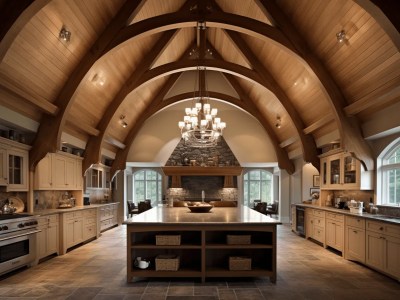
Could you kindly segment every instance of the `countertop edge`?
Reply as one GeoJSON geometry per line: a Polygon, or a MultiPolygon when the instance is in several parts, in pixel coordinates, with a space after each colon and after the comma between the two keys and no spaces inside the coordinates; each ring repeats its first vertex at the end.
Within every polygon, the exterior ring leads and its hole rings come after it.
{"type": "Polygon", "coordinates": [[[372,214],[364,212],[360,214],[350,213],[350,211],[343,209],[339,209],[332,207],[324,207],[307,204],[297,203],[299,204],[291,204],[293,205],[306,208],[312,208],[327,211],[336,213],[340,213],[344,215],[363,218],[375,221],[379,221],[393,224],[400,225],[400,216],[399,218],[395,218],[388,216],[380,214],[372,214]]]}
{"type": "Polygon", "coordinates": [[[43,216],[56,214],[65,213],[76,211],[91,209],[93,209],[107,206],[111,204],[116,204],[120,202],[113,202],[111,203],[97,204],[93,204],[81,206],[77,206],[70,208],[61,209],[55,208],[57,209],[52,209],[38,210],[33,212],[32,215],[37,216],[43,216]]]}

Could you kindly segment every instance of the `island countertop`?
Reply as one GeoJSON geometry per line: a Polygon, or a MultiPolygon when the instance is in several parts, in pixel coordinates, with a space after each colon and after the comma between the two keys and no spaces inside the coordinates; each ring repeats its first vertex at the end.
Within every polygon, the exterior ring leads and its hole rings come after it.
{"type": "Polygon", "coordinates": [[[130,225],[131,224],[155,225],[166,224],[181,224],[181,223],[197,225],[200,223],[203,225],[234,224],[261,225],[261,224],[268,225],[266,224],[277,225],[282,223],[243,205],[238,207],[214,207],[209,213],[193,213],[186,207],[155,207],[151,209],[126,220],[124,224],[130,225]]]}

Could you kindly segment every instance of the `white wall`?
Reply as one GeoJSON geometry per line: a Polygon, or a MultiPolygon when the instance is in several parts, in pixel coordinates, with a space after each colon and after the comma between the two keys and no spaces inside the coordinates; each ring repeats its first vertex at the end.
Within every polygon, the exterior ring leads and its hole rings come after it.
{"type": "Polygon", "coordinates": [[[310,199],[310,188],[315,188],[313,185],[313,176],[315,175],[319,175],[319,171],[311,164],[304,164],[302,168],[302,201],[310,199]]]}

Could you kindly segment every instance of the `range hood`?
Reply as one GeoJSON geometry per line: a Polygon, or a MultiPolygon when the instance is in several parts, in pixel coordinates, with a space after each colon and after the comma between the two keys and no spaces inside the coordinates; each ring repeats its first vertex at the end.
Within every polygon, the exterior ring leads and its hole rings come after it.
{"type": "Polygon", "coordinates": [[[172,181],[170,186],[173,188],[182,188],[181,179],[182,176],[224,176],[224,188],[234,188],[234,176],[238,176],[241,175],[243,168],[239,166],[210,167],[190,166],[166,166],[161,168],[166,176],[171,176],[172,181]]]}

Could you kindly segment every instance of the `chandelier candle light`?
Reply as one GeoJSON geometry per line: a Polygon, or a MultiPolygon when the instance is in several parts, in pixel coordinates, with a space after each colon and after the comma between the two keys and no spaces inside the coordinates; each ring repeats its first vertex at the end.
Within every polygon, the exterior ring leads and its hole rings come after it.
{"type": "MultiPolygon", "coordinates": [[[[178,125],[181,130],[181,135],[187,145],[191,147],[203,148],[208,147],[216,146],[219,138],[222,135],[223,131],[226,127],[226,123],[221,121],[221,118],[217,117],[218,112],[217,108],[212,108],[208,102],[208,96],[204,96],[200,90],[199,96],[193,98],[194,107],[190,108],[188,106],[185,110],[186,115],[184,117],[183,121],[179,121],[178,125]]],[[[199,72],[200,68],[198,68],[199,72]]]]}

